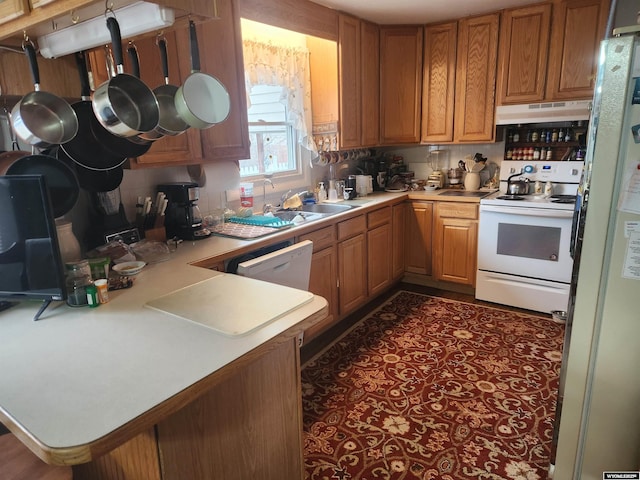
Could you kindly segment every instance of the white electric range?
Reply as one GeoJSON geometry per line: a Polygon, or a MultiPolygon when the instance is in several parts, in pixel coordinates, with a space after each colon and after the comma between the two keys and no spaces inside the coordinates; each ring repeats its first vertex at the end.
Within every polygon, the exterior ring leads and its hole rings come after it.
{"type": "Polygon", "coordinates": [[[518,161],[504,161],[501,166],[499,191],[480,200],[480,211],[478,245],[478,267],[476,279],[476,298],[501,304],[547,313],[553,310],[567,310],[573,261],[570,250],[573,213],[575,209],[575,196],[582,176],[583,162],[552,161],[548,162],[518,161]],[[553,193],[545,194],[508,195],[508,178],[515,180],[529,178],[529,191],[533,192],[537,180],[543,189],[549,181],[553,193]]]}

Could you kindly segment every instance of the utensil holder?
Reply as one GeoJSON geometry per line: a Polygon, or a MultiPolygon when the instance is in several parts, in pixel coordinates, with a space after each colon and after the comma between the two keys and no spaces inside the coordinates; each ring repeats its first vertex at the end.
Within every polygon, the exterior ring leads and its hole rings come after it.
{"type": "Polygon", "coordinates": [[[478,190],[480,186],[480,177],[479,173],[475,172],[466,172],[464,180],[464,184],[465,190],[478,190]]]}

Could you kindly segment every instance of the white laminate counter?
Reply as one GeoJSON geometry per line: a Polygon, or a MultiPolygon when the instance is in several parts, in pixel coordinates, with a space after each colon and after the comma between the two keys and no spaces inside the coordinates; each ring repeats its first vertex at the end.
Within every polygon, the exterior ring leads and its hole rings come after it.
{"type": "MultiPolygon", "coordinates": [[[[80,463],[92,459],[80,448],[69,458],[65,458],[64,449],[90,444],[111,433],[261,345],[296,327],[300,322],[315,315],[326,316],[326,300],[316,296],[309,303],[247,335],[230,338],[210,328],[144,307],[147,301],[221,273],[189,265],[186,260],[197,258],[205,242],[182,245],[170,261],[147,266],[138,276],[132,288],[110,292],[110,302],[97,308],[72,308],[60,302],[49,307],[36,323],[32,319],[40,303],[22,303],[0,314],[0,419],[37,454],[52,463],[80,463]],[[60,449],[49,458],[45,451],[60,449]]],[[[250,288],[237,292],[238,302],[251,302],[250,288]]],[[[253,284],[258,281],[242,278],[253,284]]],[[[207,297],[200,300],[206,305],[207,297]]]]}

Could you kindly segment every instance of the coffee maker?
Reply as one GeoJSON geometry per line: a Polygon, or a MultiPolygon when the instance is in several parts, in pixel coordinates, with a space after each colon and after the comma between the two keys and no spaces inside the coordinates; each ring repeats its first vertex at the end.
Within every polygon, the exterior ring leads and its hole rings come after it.
{"type": "Polygon", "coordinates": [[[203,227],[202,217],[197,203],[199,199],[199,188],[197,183],[189,182],[173,182],[171,183],[161,184],[157,186],[157,191],[165,194],[168,202],[165,214],[165,226],[167,237],[170,238],[177,237],[186,240],[193,240],[205,238],[211,235],[211,231],[203,227]]]}

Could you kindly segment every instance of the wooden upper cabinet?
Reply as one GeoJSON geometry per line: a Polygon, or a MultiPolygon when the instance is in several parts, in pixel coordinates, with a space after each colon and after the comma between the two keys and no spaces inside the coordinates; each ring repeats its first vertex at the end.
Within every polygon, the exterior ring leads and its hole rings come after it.
{"type": "Polygon", "coordinates": [[[498,41],[499,13],[467,18],[459,21],[458,30],[455,112],[454,139],[460,142],[492,141],[495,136],[494,118],[498,41]]]}
{"type": "Polygon", "coordinates": [[[382,26],[380,30],[380,105],[381,127],[381,143],[386,144],[416,143],[420,141],[421,123],[422,62],[423,28],[419,26],[382,26]]]}
{"type": "MultiPolygon", "coordinates": [[[[240,19],[237,0],[216,0],[219,18],[198,25],[198,38],[202,71],[216,77],[228,90],[231,101],[231,109],[228,118],[223,122],[201,132],[203,161],[250,159],[250,146],[248,128],[247,107],[240,19]]],[[[184,49],[184,56],[189,58],[188,50],[184,49]]]]}
{"type": "Polygon", "coordinates": [[[340,144],[341,148],[350,148],[359,147],[361,142],[361,79],[360,56],[361,41],[360,32],[360,20],[349,16],[339,15],[339,22],[338,60],[339,64],[339,92],[340,144]]]}
{"type": "Polygon", "coordinates": [[[423,84],[422,97],[422,132],[421,139],[422,143],[453,142],[454,104],[456,71],[457,21],[444,24],[425,26],[424,35],[423,84]]]}
{"type": "Polygon", "coordinates": [[[377,25],[345,15],[339,15],[339,47],[338,51],[339,71],[340,133],[340,148],[355,148],[365,146],[376,146],[379,142],[379,30],[377,25]]]}
{"type": "Polygon", "coordinates": [[[500,33],[500,61],[498,75],[497,103],[501,105],[512,103],[530,103],[544,100],[551,21],[552,3],[545,3],[522,8],[505,10],[502,17],[500,33]]]}
{"type": "Polygon", "coordinates": [[[380,142],[380,70],[379,27],[372,23],[362,21],[360,31],[361,36],[360,49],[361,106],[361,146],[377,146],[380,142]]]}
{"type": "Polygon", "coordinates": [[[592,98],[596,77],[600,41],[604,39],[610,0],[566,0],[554,2],[554,9],[548,70],[547,99],[552,100],[575,99],[587,99],[592,98]]]}

